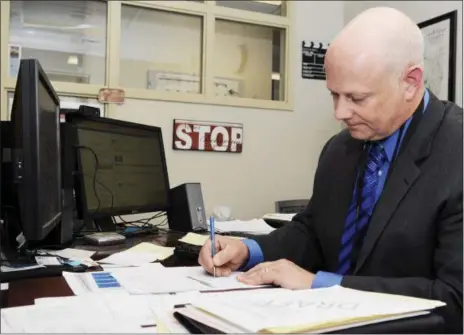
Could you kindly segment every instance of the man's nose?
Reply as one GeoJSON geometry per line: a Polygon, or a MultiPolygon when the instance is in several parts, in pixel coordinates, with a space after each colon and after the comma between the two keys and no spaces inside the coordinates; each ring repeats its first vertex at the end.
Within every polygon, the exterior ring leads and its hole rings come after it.
{"type": "Polygon", "coordinates": [[[353,113],[347,104],[343,102],[343,99],[339,99],[335,107],[335,118],[339,121],[341,121],[349,119],[352,117],[353,113]]]}

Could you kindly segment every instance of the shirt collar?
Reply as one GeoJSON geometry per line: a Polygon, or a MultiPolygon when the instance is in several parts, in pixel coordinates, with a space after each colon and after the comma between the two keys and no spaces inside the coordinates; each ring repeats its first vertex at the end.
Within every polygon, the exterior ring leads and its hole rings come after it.
{"type": "MultiPolygon", "coordinates": [[[[398,138],[399,134],[399,128],[398,130],[394,132],[391,136],[379,142],[380,144],[383,148],[386,154],[387,158],[389,162],[392,162],[394,153],[398,138]]],[[[421,112],[425,113],[427,107],[430,99],[430,95],[427,89],[426,89],[424,94],[423,101],[424,101],[423,106],[423,111],[421,112]]],[[[412,120],[412,115],[406,122],[404,127],[401,142],[412,120]]]]}

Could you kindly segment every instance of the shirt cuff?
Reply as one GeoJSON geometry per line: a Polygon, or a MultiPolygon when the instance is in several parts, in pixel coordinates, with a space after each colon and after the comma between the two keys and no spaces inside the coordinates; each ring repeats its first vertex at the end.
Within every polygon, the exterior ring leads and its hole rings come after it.
{"type": "Polygon", "coordinates": [[[312,289],[319,288],[323,288],[337,285],[341,285],[341,284],[343,277],[337,274],[322,271],[318,271],[313,281],[312,282],[311,287],[312,289]]]}
{"type": "Polygon", "coordinates": [[[249,253],[249,257],[247,261],[239,270],[242,271],[246,271],[252,268],[256,265],[263,262],[264,258],[263,253],[260,246],[259,245],[255,240],[250,239],[246,239],[241,241],[247,246],[249,253]]]}

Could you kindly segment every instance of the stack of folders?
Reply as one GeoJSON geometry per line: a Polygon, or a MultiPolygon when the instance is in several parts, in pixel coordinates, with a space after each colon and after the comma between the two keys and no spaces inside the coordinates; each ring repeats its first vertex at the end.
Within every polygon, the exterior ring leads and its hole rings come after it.
{"type": "Polygon", "coordinates": [[[366,292],[335,286],[330,288],[296,291],[280,289],[264,289],[249,291],[226,292],[219,294],[204,294],[190,304],[174,309],[174,317],[192,333],[322,333],[394,320],[428,314],[431,310],[446,305],[443,302],[395,295],[366,292]]]}

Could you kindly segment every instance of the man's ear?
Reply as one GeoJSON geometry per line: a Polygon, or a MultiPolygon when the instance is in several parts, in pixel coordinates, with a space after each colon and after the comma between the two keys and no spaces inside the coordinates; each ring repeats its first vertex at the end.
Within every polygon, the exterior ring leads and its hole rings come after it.
{"type": "Polygon", "coordinates": [[[423,69],[421,66],[417,65],[416,66],[410,67],[406,72],[404,77],[405,89],[405,100],[408,101],[413,100],[417,92],[420,88],[423,81],[423,69]]]}

